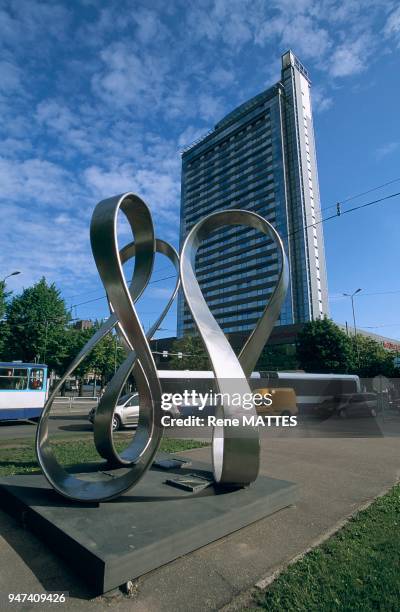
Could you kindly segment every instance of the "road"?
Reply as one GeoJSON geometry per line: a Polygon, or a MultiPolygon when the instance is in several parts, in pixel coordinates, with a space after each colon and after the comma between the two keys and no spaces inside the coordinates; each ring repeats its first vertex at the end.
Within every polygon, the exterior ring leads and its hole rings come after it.
{"type": "MultiPolygon", "coordinates": [[[[289,437],[298,438],[341,437],[384,437],[400,436],[400,414],[390,414],[376,419],[367,417],[346,419],[332,418],[320,420],[313,417],[299,416],[297,427],[260,427],[260,433],[263,438],[285,438],[289,437]]],[[[76,404],[71,412],[67,407],[60,406],[56,408],[54,416],[50,418],[50,435],[54,435],[60,438],[84,437],[92,435],[93,429],[87,418],[90,407],[86,404],[76,404]]],[[[36,423],[24,422],[6,422],[0,423],[0,446],[14,440],[34,440],[36,428],[36,423]]],[[[212,427],[176,427],[172,428],[165,428],[166,437],[193,439],[210,440],[212,435],[212,427]]],[[[130,438],[134,433],[134,429],[127,429],[117,435],[130,438]]]]}

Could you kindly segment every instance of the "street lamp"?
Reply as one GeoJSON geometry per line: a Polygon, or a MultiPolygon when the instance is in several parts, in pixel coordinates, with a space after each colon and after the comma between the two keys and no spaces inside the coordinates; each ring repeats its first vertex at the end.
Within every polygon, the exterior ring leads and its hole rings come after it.
{"type": "Polygon", "coordinates": [[[116,333],[114,337],[115,341],[114,362],[114,374],[116,373],[117,367],[117,351],[120,350],[124,350],[124,347],[118,345],[118,337],[116,333]]]}
{"type": "Polygon", "coordinates": [[[360,357],[358,344],[357,339],[356,318],[355,318],[354,297],[354,296],[362,291],[361,287],[351,294],[347,293],[343,293],[343,296],[350,297],[351,299],[353,317],[354,333],[355,344],[357,353],[358,369],[360,366],[360,357]]]}
{"type": "Polygon", "coordinates": [[[11,273],[3,278],[0,282],[3,283],[9,278],[9,277],[21,274],[21,272],[19,271],[15,271],[11,273]]]}

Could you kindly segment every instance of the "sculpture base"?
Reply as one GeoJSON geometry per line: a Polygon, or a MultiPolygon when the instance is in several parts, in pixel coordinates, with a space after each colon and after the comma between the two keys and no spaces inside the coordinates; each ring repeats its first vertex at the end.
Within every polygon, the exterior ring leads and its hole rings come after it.
{"type": "Polygon", "coordinates": [[[213,485],[195,493],[169,486],[165,482],[167,478],[189,474],[210,475],[205,464],[195,463],[187,468],[165,471],[152,468],[134,489],[115,500],[98,504],[83,504],[69,501],[55,493],[42,475],[20,475],[0,479],[0,506],[14,516],[22,518],[23,526],[31,530],[54,551],[68,561],[76,572],[93,588],[94,594],[104,593],[186,554],[294,503],[297,498],[297,486],[293,483],[261,476],[248,488],[230,491],[222,490],[213,485]]]}

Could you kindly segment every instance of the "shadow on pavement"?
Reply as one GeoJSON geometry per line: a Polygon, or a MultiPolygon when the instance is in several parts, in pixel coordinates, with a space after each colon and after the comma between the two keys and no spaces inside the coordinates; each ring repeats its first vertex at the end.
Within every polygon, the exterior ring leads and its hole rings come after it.
{"type": "MultiPolygon", "coordinates": [[[[76,598],[88,600],[93,598],[94,594],[76,574],[72,572],[64,561],[50,553],[48,547],[43,544],[40,539],[22,526],[20,522],[1,511],[0,516],[0,534],[9,545],[29,568],[43,586],[43,590],[49,592],[53,591],[68,592],[70,598],[76,598]]],[[[8,579],[3,570],[0,579],[0,584],[2,592],[7,592],[7,584],[2,581],[8,579]]],[[[26,590],[26,585],[21,585],[21,591],[26,590]]]]}

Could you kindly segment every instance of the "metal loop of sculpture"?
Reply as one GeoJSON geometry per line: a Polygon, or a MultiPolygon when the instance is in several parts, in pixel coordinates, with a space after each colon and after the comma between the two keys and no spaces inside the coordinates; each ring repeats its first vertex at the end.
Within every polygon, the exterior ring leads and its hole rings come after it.
{"type": "MultiPolygon", "coordinates": [[[[250,394],[247,378],[251,373],[278,316],[286,293],[288,281],[288,266],[282,242],[277,232],[265,219],[255,213],[239,210],[229,210],[212,214],[195,225],[185,240],[181,254],[180,269],[174,289],[164,310],[148,332],[144,333],[134,306],[150,280],[156,252],[165,255],[179,272],[179,258],[174,248],[166,242],[155,238],[151,214],[146,204],[136,195],[128,193],[99,202],[93,214],[90,233],[92,249],[97,268],[107,294],[111,315],[80,351],[50,395],[39,421],[36,438],[36,451],[39,463],[46,478],[56,491],[70,499],[88,502],[98,502],[116,497],[134,486],[150,467],[162,438],[161,413],[161,389],[154,360],[148,342],[157,330],[175,298],[181,280],[185,296],[210,358],[219,392],[250,394]],[[194,264],[197,248],[210,232],[226,225],[243,225],[257,229],[275,240],[281,260],[281,271],[274,291],[261,318],[237,358],[208,308],[195,277],[194,264]],[[99,472],[97,479],[80,477],[65,470],[58,462],[49,441],[48,422],[53,402],[63,384],[88,354],[115,327],[127,351],[127,357],[108,385],[96,411],[94,426],[94,441],[99,454],[108,461],[107,471],[99,472]],[[112,419],[119,396],[131,372],[133,373],[140,399],[139,422],[133,441],[120,455],[115,448],[112,433],[112,419]],[[116,223],[119,209],[126,215],[135,240],[119,251],[116,232],[116,223]],[[135,256],[133,279],[128,289],[121,265],[135,256]],[[109,467],[123,468],[110,473],[109,467]]],[[[239,486],[249,484],[257,477],[259,466],[259,443],[258,428],[250,426],[240,426],[233,428],[215,428],[213,434],[213,463],[214,477],[217,483],[239,486]]],[[[217,408],[218,414],[227,417],[256,414],[236,407],[222,405],[217,408]]]]}
{"type": "MultiPolygon", "coordinates": [[[[147,412],[140,408],[139,415],[139,420],[134,438],[128,447],[120,454],[116,450],[112,434],[112,422],[115,408],[122,390],[135,365],[137,354],[133,347],[128,343],[129,354],[107,386],[96,410],[94,421],[94,440],[97,451],[103,458],[107,459],[110,465],[130,465],[136,461],[148,443],[150,432],[150,423],[147,412]]],[[[179,274],[179,257],[175,249],[169,243],[156,239],[155,251],[164,254],[174,266],[177,274],[177,278],[174,289],[167,304],[159,317],[146,333],[146,337],[149,341],[158,329],[169,310],[175,298],[180,285],[179,274]]],[[[124,262],[136,255],[136,247],[135,243],[130,243],[120,251],[121,262],[124,262]]],[[[124,339],[124,331],[118,322],[117,326],[124,339]]]]}
{"type": "MultiPolygon", "coordinates": [[[[44,475],[56,491],[70,499],[90,502],[107,500],[118,496],[136,484],[150,466],[161,441],[161,390],[154,362],[148,342],[133,306],[148,284],[153,267],[155,251],[166,255],[178,270],[179,259],[175,249],[167,243],[154,237],[154,230],[150,211],[144,202],[134,194],[129,193],[102,201],[96,207],[91,222],[91,243],[96,264],[107,293],[111,311],[111,315],[81,350],[58,382],[47,401],[37,428],[36,441],[36,454],[44,475]],[[95,443],[100,454],[114,464],[130,464],[129,469],[110,478],[110,471],[98,480],[88,480],[68,473],[58,462],[49,441],[48,422],[52,405],[63,384],[90,352],[115,326],[130,353],[117,372],[103,396],[95,426],[95,443]],[[138,429],[132,443],[120,457],[115,450],[112,438],[111,424],[116,402],[124,384],[132,370],[140,397],[140,415],[138,429]],[[116,234],[116,222],[119,209],[124,212],[131,227],[135,240],[119,251],[116,234]],[[133,278],[128,290],[121,265],[134,256],[135,260],[133,278]]],[[[152,336],[167,313],[179,287],[179,274],[174,290],[166,307],[158,319],[147,333],[148,339],[152,336]]]]}
{"type": "Polygon", "coordinates": [[[215,482],[227,485],[245,485],[254,481],[258,476],[260,447],[258,427],[244,423],[243,416],[257,416],[254,407],[246,410],[241,406],[234,406],[226,400],[238,392],[243,397],[251,392],[248,380],[278,317],[286,294],[288,283],[288,263],[280,236],[270,223],[254,212],[232,209],[211,214],[196,224],[189,233],[182,248],[180,266],[182,287],[186,300],[210,358],[218,390],[222,394],[223,404],[217,407],[217,416],[226,419],[238,419],[239,425],[233,426],[226,425],[214,427],[212,447],[213,467],[215,482]],[[210,233],[228,225],[239,225],[257,229],[271,238],[276,244],[280,258],[281,270],[273,293],[259,321],[237,357],[228,341],[209,309],[203,296],[195,274],[195,257],[200,244],[210,233]]]}

